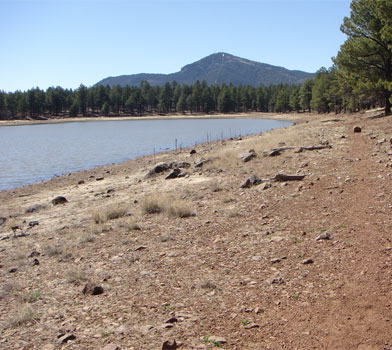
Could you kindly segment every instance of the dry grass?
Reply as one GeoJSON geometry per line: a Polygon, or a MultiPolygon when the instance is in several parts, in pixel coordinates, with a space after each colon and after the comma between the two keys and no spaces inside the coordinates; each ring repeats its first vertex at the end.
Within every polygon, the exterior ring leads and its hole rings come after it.
{"type": "Polygon", "coordinates": [[[68,269],[65,274],[66,280],[69,283],[75,284],[77,285],[81,283],[82,282],[87,281],[89,280],[88,275],[86,271],[80,268],[76,267],[71,267],[73,268],[68,269]]]}
{"type": "Polygon", "coordinates": [[[117,219],[123,217],[128,214],[128,210],[126,206],[123,204],[114,204],[110,206],[105,208],[98,211],[93,212],[92,217],[95,224],[103,224],[109,221],[117,219]]]}
{"type": "Polygon", "coordinates": [[[164,212],[171,216],[175,217],[184,218],[189,217],[195,215],[186,200],[181,199],[177,199],[171,196],[167,195],[154,195],[152,196],[146,197],[142,204],[142,210],[144,214],[152,214],[164,212]]]}
{"type": "Polygon", "coordinates": [[[88,243],[91,243],[95,241],[95,235],[92,233],[87,233],[80,237],[78,241],[78,246],[82,246],[88,243]]]}
{"type": "Polygon", "coordinates": [[[31,323],[39,320],[39,316],[37,313],[30,305],[26,304],[20,304],[18,308],[11,314],[9,316],[3,323],[1,328],[7,329],[8,328],[14,328],[22,326],[28,323],[31,323]]]}
{"type": "Polygon", "coordinates": [[[12,281],[3,284],[0,289],[0,300],[5,299],[8,297],[17,296],[18,294],[22,289],[22,287],[16,282],[12,282],[12,281]]]}

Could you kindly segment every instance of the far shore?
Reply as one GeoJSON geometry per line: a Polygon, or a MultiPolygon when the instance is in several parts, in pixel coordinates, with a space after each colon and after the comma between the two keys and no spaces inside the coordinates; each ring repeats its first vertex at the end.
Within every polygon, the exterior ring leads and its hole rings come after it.
{"type": "Polygon", "coordinates": [[[15,120],[0,120],[0,126],[17,126],[26,125],[49,124],[64,123],[79,122],[102,121],[134,120],[149,120],[182,119],[216,119],[223,118],[221,119],[233,118],[237,119],[246,118],[271,119],[277,120],[294,121],[305,119],[311,116],[313,114],[305,113],[287,113],[283,114],[277,113],[251,112],[249,113],[212,114],[177,114],[159,115],[159,114],[139,116],[133,116],[129,115],[125,116],[103,117],[83,117],[63,118],[63,117],[38,120],[31,119],[15,120]]]}

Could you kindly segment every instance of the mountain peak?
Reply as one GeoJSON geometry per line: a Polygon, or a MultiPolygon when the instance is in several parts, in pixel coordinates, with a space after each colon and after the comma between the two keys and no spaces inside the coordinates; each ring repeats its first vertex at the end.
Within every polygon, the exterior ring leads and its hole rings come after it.
{"type": "Polygon", "coordinates": [[[179,72],[168,74],[144,74],[124,75],[117,77],[110,77],[100,81],[95,85],[108,85],[112,86],[118,84],[123,86],[128,85],[139,86],[141,81],[146,80],[152,85],[162,85],[168,82],[176,81],[180,84],[186,84],[191,85],[197,80],[201,81],[205,80],[209,85],[226,83],[227,84],[231,83],[235,85],[250,85],[254,86],[284,83],[289,84],[300,84],[305,80],[314,76],[314,74],[300,71],[294,71],[284,68],[254,61],[239,57],[223,52],[218,52],[205,57],[197,61],[184,66],[179,72]]]}

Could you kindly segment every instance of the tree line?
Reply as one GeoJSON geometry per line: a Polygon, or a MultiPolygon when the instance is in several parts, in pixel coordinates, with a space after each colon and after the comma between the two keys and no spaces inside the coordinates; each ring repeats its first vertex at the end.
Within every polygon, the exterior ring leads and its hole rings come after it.
{"type": "Polygon", "coordinates": [[[205,81],[197,81],[192,85],[179,85],[175,81],[161,86],[152,86],[144,80],[139,86],[94,86],[89,88],[81,84],[77,90],[50,87],[46,91],[36,88],[26,91],[7,92],[0,91],[0,118],[18,118],[46,116],[79,116],[142,115],[146,113],[231,113],[256,111],[261,112],[298,112],[305,111],[323,113],[353,112],[380,106],[384,106],[386,115],[391,114],[392,78],[392,0],[352,0],[350,17],[345,17],[340,30],[347,35],[347,39],[333,60],[333,65],[330,69],[322,68],[315,74],[314,79],[308,79],[301,85],[291,85],[283,84],[257,87],[226,84],[208,86],[205,81]]]}
{"type": "Polygon", "coordinates": [[[328,69],[322,68],[317,73],[314,79],[308,79],[301,85],[291,85],[283,84],[257,87],[249,86],[236,86],[229,84],[208,86],[205,81],[197,81],[192,85],[179,85],[175,81],[161,86],[152,86],[144,80],[139,87],[129,86],[98,86],[88,87],[81,85],[75,90],[58,87],[50,87],[45,91],[38,88],[33,88],[27,91],[5,92],[0,92],[0,109],[4,118],[37,118],[41,116],[53,117],[62,116],[106,116],[139,115],[155,113],[167,114],[172,113],[196,114],[203,113],[233,113],[257,111],[262,112],[288,112],[315,111],[320,113],[353,111],[378,105],[382,102],[379,98],[363,99],[360,94],[355,94],[351,88],[343,84],[339,79],[335,68],[328,69]]]}

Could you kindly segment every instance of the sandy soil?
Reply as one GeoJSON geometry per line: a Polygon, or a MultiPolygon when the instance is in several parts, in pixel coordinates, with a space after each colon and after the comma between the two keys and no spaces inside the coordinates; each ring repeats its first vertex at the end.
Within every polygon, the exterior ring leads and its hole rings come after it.
{"type": "Polygon", "coordinates": [[[247,349],[352,349],[365,350],[392,349],[392,290],[391,197],[392,151],[390,141],[392,130],[390,118],[371,118],[371,114],[351,115],[293,115],[294,126],[257,135],[196,146],[192,156],[189,149],[140,158],[126,163],[67,175],[43,183],[0,192],[0,257],[0,349],[176,349],[247,349]],[[159,162],[185,161],[191,164],[183,178],[165,180],[168,171],[146,179],[145,175],[159,162]],[[275,182],[270,180],[278,173],[306,176],[300,181],[275,182]],[[248,188],[240,187],[250,175],[257,175],[264,183],[248,188]],[[236,155],[253,148],[258,156],[245,163],[236,155]],[[50,201],[57,196],[65,196],[68,203],[52,206],[50,201]],[[273,148],[289,147],[276,156],[267,156],[273,148]],[[332,146],[300,151],[299,146],[332,146]],[[199,168],[194,166],[197,159],[211,160],[199,168]],[[361,126],[363,132],[353,133],[355,125],[361,126]],[[178,344],[171,347],[163,342],[174,340],[178,344]],[[161,212],[151,213],[154,204],[161,212]]]}

